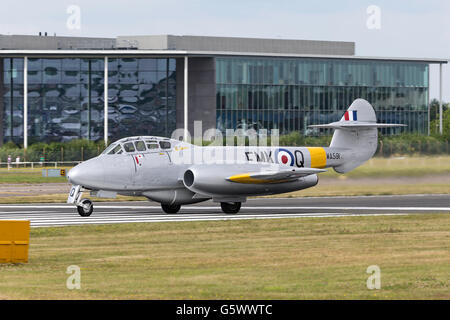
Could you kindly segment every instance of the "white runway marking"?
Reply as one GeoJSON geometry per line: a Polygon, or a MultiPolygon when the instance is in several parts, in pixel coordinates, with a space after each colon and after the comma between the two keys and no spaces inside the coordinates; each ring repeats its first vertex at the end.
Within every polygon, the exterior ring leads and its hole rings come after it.
{"type": "MultiPolygon", "coordinates": [[[[249,206],[242,206],[242,209],[249,210],[371,210],[394,211],[450,211],[450,207],[374,207],[360,206],[356,207],[348,206],[327,206],[323,207],[315,206],[257,206],[253,207],[249,206]]],[[[161,206],[137,206],[117,205],[113,206],[97,205],[93,204],[95,209],[143,209],[160,210],[161,206]]],[[[49,205],[38,206],[40,205],[32,206],[18,206],[0,205],[0,213],[2,213],[1,209],[4,208],[14,209],[29,208],[56,209],[69,209],[71,208],[75,210],[75,206],[68,206],[57,205],[53,206],[49,205]]],[[[183,206],[181,210],[217,210],[219,206],[183,206]]]]}
{"type": "Polygon", "coordinates": [[[31,227],[40,227],[63,226],[91,224],[110,224],[125,223],[148,222],[174,222],[197,221],[241,220],[256,219],[274,219],[297,218],[309,218],[332,217],[357,216],[382,216],[399,215],[397,214],[356,214],[334,213],[295,214],[273,214],[245,215],[226,215],[222,214],[208,215],[203,214],[197,215],[180,214],[176,215],[153,215],[131,214],[127,215],[105,214],[99,214],[89,217],[81,217],[74,213],[69,216],[65,215],[55,214],[50,217],[40,216],[41,217],[29,216],[22,216],[12,215],[5,217],[0,217],[0,220],[30,220],[31,227]]]}
{"type": "MultiPolygon", "coordinates": [[[[275,200],[298,199],[347,199],[370,198],[395,198],[400,196],[398,195],[359,195],[357,196],[305,196],[294,198],[276,197],[264,198],[267,199],[275,200]]],[[[409,194],[401,195],[401,197],[412,197],[410,198],[425,197],[446,196],[449,194],[440,194],[437,193],[433,194],[409,194]]],[[[258,200],[261,198],[248,198],[247,201],[251,201],[258,200]]]]}
{"type": "Polygon", "coordinates": [[[372,206],[284,206],[276,205],[254,206],[247,206],[243,205],[240,213],[236,215],[227,215],[222,213],[219,205],[207,205],[183,206],[180,214],[166,214],[162,213],[160,206],[151,205],[115,204],[94,204],[94,214],[90,217],[80,217],[77,212],[75,206],[67,204],[0,205],[0,220],[29,220],[32,227],[40,227],[63,226],[91,224],[109,224],[143,222],[172,222],[195,221],[239,220],[256,219],[307,218],[324,218],[354,216],[386,216],[422,212],[450,212],[450,207],[412,207],[396,207],[386,206],[382,207],[372,206]]]}

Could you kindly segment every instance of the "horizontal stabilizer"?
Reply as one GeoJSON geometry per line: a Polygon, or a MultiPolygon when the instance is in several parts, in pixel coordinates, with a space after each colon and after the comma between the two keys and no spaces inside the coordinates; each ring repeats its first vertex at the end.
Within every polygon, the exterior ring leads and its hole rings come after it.
{"type": "Polygon", "coordinates": [[[290,169],[275,171],[260,171],[234,175],[227,178],[226,180],[233,182],[240,183],[254,184],[271,183],[278,183],[291,181],[306,176],[323,172],[327,171],[322,169],[308,168],[297,168],[295,169],[290,169]]]}
{"type": "Polygon", "coordinates": [[[327,124],[315,125],[310,125],[307,127],[314,128],[322,128],[343,129],[347,129],[368,128],[379,128],[400,127],[404,127],[408,125],[403,124],[399,124],[377,123],[373,122],[351,121],[339,121],[331,123],[327,124]]]}

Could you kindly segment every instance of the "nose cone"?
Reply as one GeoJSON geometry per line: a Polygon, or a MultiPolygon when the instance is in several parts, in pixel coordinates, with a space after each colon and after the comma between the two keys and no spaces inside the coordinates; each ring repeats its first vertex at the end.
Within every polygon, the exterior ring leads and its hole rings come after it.
{"type": "Polygon", "coordinates": [[[71,184],[76,185],[80,185],[87,188],[93,188],[91,189],[101,188],[104,182],[104,170],[101,158],[94,158],[77,165],[68,172],[68,179],[71,184]]]}

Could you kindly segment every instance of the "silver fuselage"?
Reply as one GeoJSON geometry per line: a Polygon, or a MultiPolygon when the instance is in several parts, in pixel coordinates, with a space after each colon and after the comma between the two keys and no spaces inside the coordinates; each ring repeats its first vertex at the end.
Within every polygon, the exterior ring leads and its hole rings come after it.
{"type": "MultiPolygon", "coordinates": [[[[69,183],[91,190],[111,191],[123,195],[144,196],[160,202],[179,203],[192,203],[212,198],[223,199],[244,199],[248,196],[283,193],[307,188],[317,184],[317,175],[314,174],[288,183],[237,184],[226,180],[227,177],[251,171],[269,170],[273,167],[312,168],[325,168],[342,164],[348,158],[353,156],[349,149],[341,148],[303,147],[262,147],[256,146],[226,147],[200,147],[184,142],[156,137],[152,137],[157,143],[161,139],[170,143],[170,148],[164,149],[160,148],[126,152],[122,150],[121,154],[111,154],[105,153],[84,162],[71,169],[68,174],[69,183]],[[202,188],[199,192],[195,187],[188,188],[183,180],[183,176],[189,168],[202,174],[202,188]]],[[[125,141],[146,141],[147,137],[129,138],[125,141]]],[[[124,150],[124,143],[120,140],[114,144],[121,145],[124,150]]]]}

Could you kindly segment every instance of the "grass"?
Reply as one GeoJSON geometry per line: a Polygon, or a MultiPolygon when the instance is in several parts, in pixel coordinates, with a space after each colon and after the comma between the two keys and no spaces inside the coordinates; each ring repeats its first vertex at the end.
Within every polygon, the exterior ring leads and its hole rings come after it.
{"type": "Polygon", "coordinates": [[[363,217],[289,219],[131,224],[31,229],[30,263],[21,265],[0,265],[0,299],[219,299],[450,299],[450,215],[440,214],[423,215],[363,217]],[[66,289],[66,268],[72,264],[81,267],[81,290],[66,289]],[[377,264],[381,270],[381,290],[367,290],[367,267],[377,264]]]}
{"type": "MultiPolygon", "coordinates": [[[[321,185],[320,182],[317,186],[308,189],[287,193],[268,196],[273,198],[282,197],[290,198],[303,197],[349,196],[364,196],[387,195],[427,194],[450,194],[450,184],[397,184],[393,185],[379,184],[371,184],[363,185],[359,184],[342,186],[333,184],[321,185]]],[[[66,202],[68,194],[46,194],[44,195],[18,196],[0,197],[0,204],[14,204],[37,203],[62,203],[66,202]]],[[[88,193],[85,195],[95,203],[100,202],[123,201],[147,201],[146,197],[118,196],[114,199],[89,197],[88,193]]]]}
{"type": "MultiPolygon", "coordinates": [[[[0,204],[14,204],[37,203],[65,203],[68,197],[68,192],[67,194],[50,194],[40,195],[24,196],[20,196],[0,197],[0,204]]],[[[90,197],[88,191],[83,196],[91,199],[94,203],[98,202],[125,201],[148,201],[146,197],[141,197],[121,196],[119,195],[115,198],[102,198],[90,197]]]]}
{"type": "MultiPolygon", "coordinates": [[[[436,157],[409,157],[387,158],[373,158],[360,167],[344,175],[338,174],[331,169],[319,175],[319,184],[312,188],[274,196],[273,197],[334,196],[381,195],[424,194],[450,194],[450,184],[448,183],[450,175],[450,156],[438,156],[436,157]]],[[[12,170],[0,169],[0,184],[40,183],[53,182],[67,183],[66,177],[50,178],[42,177],[41,169],[23,169],[19,172],[12,170]]],[[[65,202],[67,198],[67,193],[57,193],[53,194],[45,193],[22,195],[9,195],[16,192],[7,190],[0,191],[0,203],[28,203],[65,202]]],[[[96,202],[103,201],[111,201],[146,200],[142,197],[128,197],[118,196],[117,199],[92,199],[96,202]]]]}
{"type": "Polygon", "coordinates": [[[437,156],[431,157],[422,156],[418,157],[401,157],[381,158],[377,157],[369,160],[361,166],[343,175],[336,173],[334,170],[330,169],[320,177],[326,177],[335,178],[341,176],[352,178],[381,177],[420,177],[428,175],[433,175],[446,174],[450,173],[450,156],[437,156]]]}
{"type": "MultiPolygon", "coordinates": [[[[7,168],[0,168],[0,184],[6,184],[29,183],[62,183],[67,182],[67,178],[63,176],[57,177],[43,177],[42,174],[43,167],[27,168],[16,168],[12,167],[9,171],[7,168]]],[[[68,170],[72,167],[59,167],[56,169],[65,169],[67,174],[68,170]]],[[[49,167],[45,169],[55,169],[55,167],[49,167]]]]}
{"type": "Polygon", "coordinates": [[[31,172],[29,173],[8,173],[0,172],[0,183],[5,184],[31,183],[35,184],[48,183],[62,183],[67,182],[67,177],[42,177],[40,173],[31,172]]]}
{"type": "Polygon", "coordinates": [[[355,181],[351,184],[346,185],[332,184],[323,184],[319,181],[318,185],[312,188],[278,195],[272,195],[266,197],[285,197],[289,198],[302,197],[315,197],[338,196],[365,196],[388,195],[428,194],[450,194],[450,184],[443,184],[439,183],[433,184],[382,184],[375,181],[372,183],[362,184],[355,181]]]}

